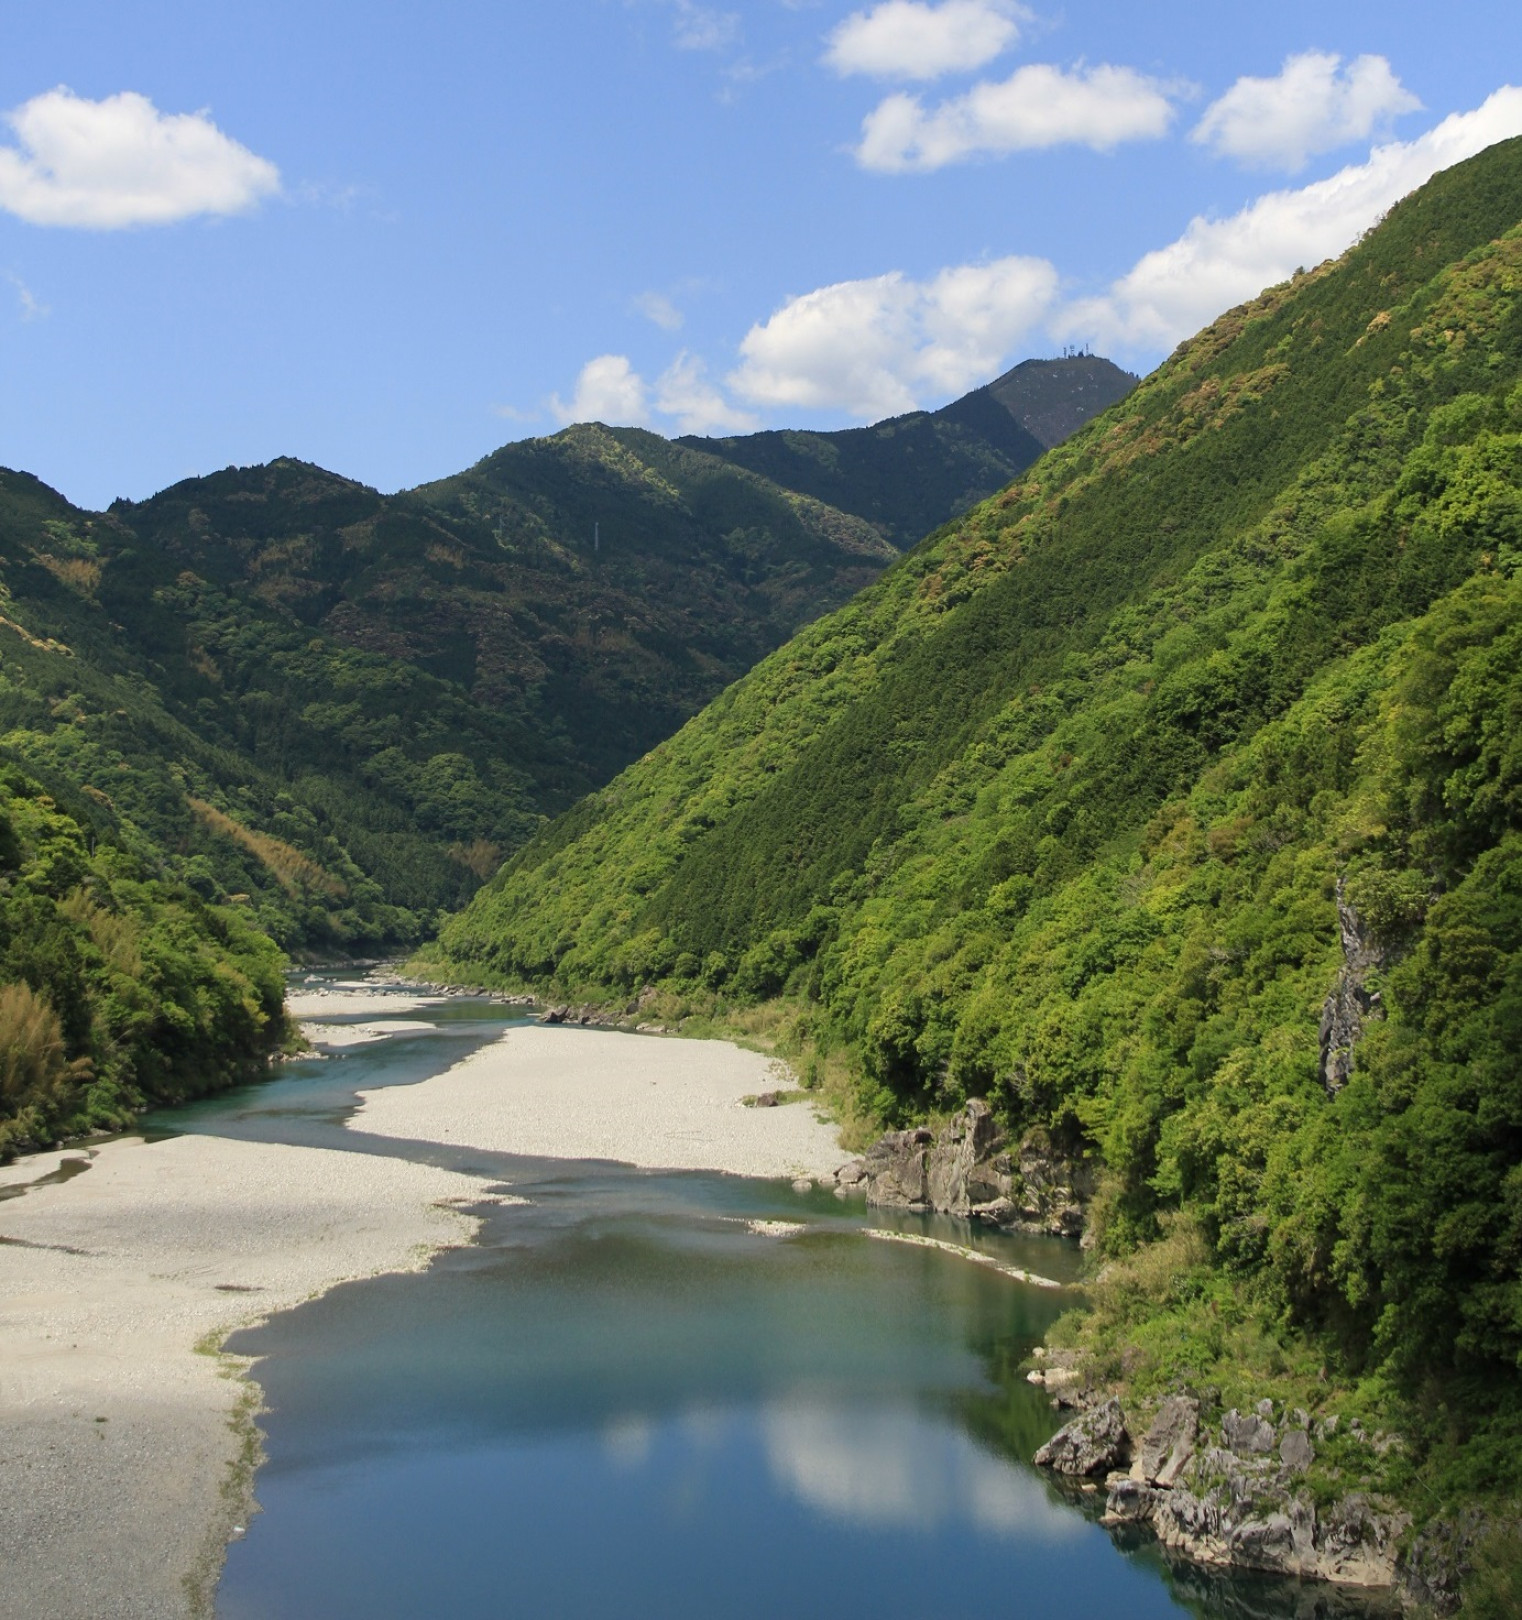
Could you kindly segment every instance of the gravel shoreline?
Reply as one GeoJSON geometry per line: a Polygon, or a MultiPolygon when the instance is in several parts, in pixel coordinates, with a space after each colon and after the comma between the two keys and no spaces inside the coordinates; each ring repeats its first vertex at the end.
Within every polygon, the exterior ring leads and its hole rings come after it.
{"type": "Polygon", "coordinates": [[[514,1028],[443,1073],[416,1085],[361,1093],[362,1107],[347,1123],[352,1130],[398,1139],[426,1141],[529,1156],[610,1160],[651,1169],[705,1170],[760,1177],[830,1177],[845,1160],[833,1126],[819,1119],[808,1101],[767,1108],[746,1107],[743,1100],[770,1091],[785,1097],[793,1079],[777,1061],[722,1041],[672,1039],[582,1028],[529,1026],[514,1028]]]}
{"type": "Polygon", "coordinates": [[[0,1187],[22,1185],[89,1153],[88,1171],[0,1202],[0,1616],[16,1620],[156,1620],[208,1614],[227,1539],[246,1519],[258,1443],[251,1419],[258,1392],[216,1348],[228,1333],[353,1278],[420,1267],[442,1245],[469,1241],[476,1223],[444,1201],[478,1202],[487,1183],[450,1172],[367,1155],[188,1136],[149,1145],[134,1137],[68,1153],[37,1155],[0,1171],[0,1187]]]}
{"type": "MultiPolygon", "coordinates": [[[[461,1206],[513,1200],[485,1191],[498,1182],[372,1154],[184,1135],[152,1144],[135,1137],[28,1157],[0,1169],[0,1620],[183,1620],[210,1615],[227,1542],[248,1522],[260,1449],[254,1421],[260,1394],[241,1361],[218,1350],[228,1334],[352,1279],[423,1267],[440,1247],[470,1241],[477,1225],[461,1206]]],[[[727,1044],[535,1027],[514,1029],[445,1072],[419,1084],[366,1092],[351,1128],[377,1135],[549,1157],[614,1159],[634,1165],[766,1176],[828,1176],[843,1159],[833,1132],[807,1105],[751,1109],[741,1099],[787,1085],[769,1059],[727,1044]]],[[[291,999],[305,1022],[426,1011],[434,999],[332,992],[291,999]]],[[[408,1027],[334,1022],[310,1032],[330,1048],[408,1027]]]]}

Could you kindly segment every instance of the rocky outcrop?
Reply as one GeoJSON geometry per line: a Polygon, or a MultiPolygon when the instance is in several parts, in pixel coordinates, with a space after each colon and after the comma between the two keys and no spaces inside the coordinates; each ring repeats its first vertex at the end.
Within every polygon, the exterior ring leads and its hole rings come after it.
{"type": "Polygon", "coordinates": [[[1414,1538],[1403,1565],[1403,1585],[1413,1600],[1441,1614],[1453,1613],[1460,1606],[1462,1581],[1472,1572],[1475,1549],[1491,1527],[1491,1521],[1480,1510],[1472,1509],[1451,1519],[1441,1519],[1431,1522],[1414,1538]]]}
{"type": "Polygon", "coordinates": [[[1113,1469],[1129,1456],[1130,1440],[1119,1401],[1113,1398],[1087,1411],[1061,1429],[1035,1455],[1035,1463],[1061,1474],[1074,1477],[1090,1476],[1113,1469]]]}
{"type": "Polygon", "coordinates": [[[1131,1433],[1116,1398],[1094,1407],[1066,1426],[1035,1454],[1035,1463],[1066,1476],[1090,1476],[1106,1469],[1105,1524],[1149,1529],[1170,1552],[1197,1563],[1362,1587],[1393,1588],[1400,1577],[1399,1545],[1410,1518],[1354,1492],[1319,1510],[1302,1477],[1315,1459],[1309,1424],[1303,1413],[1285,1413],[1276,1425],[1271,1402],[1264,1402],[1250,1412],[1228,1411],[1212,1435],[1201,1430],[1199,1402],[1180,1394],[1159,1402],[1139,1440],[1131,1433]],[[1131,1458],[1128,1470],[1116,1465],[1131,1458]]]}
{"type": "Polygon", "coordinates": [[[1075,1237],[1083,1231],[1086,1203],[1095,1190],[1092,1168],[1058,1154],[1043,1132],[1031,1132],[1012,1153],[987,1103],[976,1098],[938,1134],[924,1127],[885,1134],[860,1158],[837,1173],[837,1187],[863,1189],[870,1205],[938,1212],[982,1220],[1002,1227],[1075,1237]]]}
{"type": "Polygon", "coordinates": [[[1383,952],[1373,941],[1346,896],[1343,878],[1337,880],[1336,901],[1344,962],[1324,1003],[1319,1032],[1321,1081],[1330,1096],[1344,1086],[1354,1070],[1354,1049],[1367,1021],[1384,1017],[1380,993],[1366,989],[1369,976],[1383,965],[1383,952]]]}

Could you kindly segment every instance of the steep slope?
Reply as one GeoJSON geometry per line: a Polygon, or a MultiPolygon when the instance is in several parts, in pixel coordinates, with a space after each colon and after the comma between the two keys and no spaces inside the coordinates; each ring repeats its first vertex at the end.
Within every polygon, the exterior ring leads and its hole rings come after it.
{"type": "Polygon", "coordinates": [[[866,524],[650,435],[587,427],[504,451],[474,471],[417,495],[387,496],[293,460],[187,481],[146,502],[85,514],[24,474],[0,473],[0,564],[9,632],[0,643],[0,746],[61,789],[88,787],[141,858],[168,865],[212,902],[234,898],[260,926],[291,948],[364,948],[422,937],[543,820],[657,741],[806,619],[848,597],[894,553],[866,524]]]}
{"type": "Polygon", "coordinates": [[[901,551],[995,491],[1056,444],[1129,392],[1137,380],[1103,357],[1077,356],[1056,360],[1027,360],[987,385],[934,412],[914,412],[866,427],[832,432],[774,431],[724,438],[685,437],[678,442],[741,466],[869,521],[901,551]]]}
{"type": "Polygon", "coordinates": [[[486,873],[469,870],[485,843],[519,841],[538,823],[546,778],[569,791],[583,779],[543,739],[471,702],[462,690],[413,666],[318,635],[235,585],[219,586],[137,535],[116,516],[82,513],[32,478],[0,473],[0,746],[59,796],[88,800],[92,815],[153,871],[172,872],[209,902],[231,901],[284,946],[349,947],[419,937],[441,906],[463,901],[486,873]]]}
{"type": "Polygon", "coordinates": [[[0,767],[0,1161],[85,1129],[120,1128],[147,1102],[196,1095],[257,1074],[285,1034],[281,958],[274,945],[231,909],[207,907],[196,895],[136,860],[119,845],[86,800],[65,807],[15,767],[0,767]]]}
{"type": "Polygon", "coordinates": [[[806,1051],[846,1056],[858,1104],[891,1121],[988,1097],[1005,1126],[1102,1169],[1090,1225],[1103,1250],[1144,1256],[1118,1275],[1119,1306],[1087,1329],[1099,1365],[1137,1399],[1185,1384],[1226,1405],[1264,1394],[1316,1411],[1398,1412],[1410,1449],[1344,1457],[1341,1488],[1363,1477],[1426,1514],[1443,1495],[1522,1486],[1522,1236],[1522,792],[1518,785],[1522,670],[1522,141],[1510,141],[1432,180],[1345,256],[1220,318],[1110,412],[899,564],[850,606],[802,632],[653,753],[536,838],[441,936],[440,964],[460,977],[612,996],[659,980],[671,1011],[785,995],[806,1051]]]}

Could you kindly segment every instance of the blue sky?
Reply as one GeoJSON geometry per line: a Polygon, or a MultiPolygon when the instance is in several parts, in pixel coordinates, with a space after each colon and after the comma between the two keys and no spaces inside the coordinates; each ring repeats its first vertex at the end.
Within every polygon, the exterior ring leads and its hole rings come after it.
{"type": "Polygon", "coordinates": [[[224,466],[295,454],[389,490],[458,470],[499,444],[590,414],[678,432],[779,425],[838,426],[952,398],[1022,358],[1082,342],[1142,370],[1224,306],[1335,250],[1429,172],[1521,127],[1522,9],[1511,3],[1401,4],[1015,4],[1010,0],[716,0],[562,0],[557,4],[313,0],[215,4],[53,1],[13,15],[0,85],[0,456],[93,507],[224,466]]]}

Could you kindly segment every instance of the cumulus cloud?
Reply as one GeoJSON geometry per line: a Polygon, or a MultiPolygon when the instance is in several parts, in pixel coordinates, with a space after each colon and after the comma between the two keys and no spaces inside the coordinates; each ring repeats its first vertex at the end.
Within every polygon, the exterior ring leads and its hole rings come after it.
{"type": "Polygon", "coordinates": [[[0,208],[36,225],[104,229],[170,223],[198,214],[238,214],[280,189],[278,169],[220,131],[205,113],[162,115],[147,97],[127,91],[93,102],[61,87],[37,96],[5,116],[18,144],[0,147],[0,208]]]}
{"type": "Polygon", "coordinates": [[[982,82],[966,93],[927,110],[918,98],[902,92],[889,96],[865,118],[855,155],[862,167],[885,172],[928,171],[978,155],[1002,155],[1021,150],[1077,143],[1102,152],[1126,141],[1161,137],[1169,127],[1174,112],[1164,86],[1128,68],[1105,65],[1069,71],[1048,64],[1028,64],[1001,82],[982,82]]]}
{"type": "Polygon", "coordinates": [[[1046,260],[1013,256],[982,264],[947,268],[928,280],[916,281],[898,272],[830,285],[790,300],[769,319],[752,327],[741,344],[742,363],[727,379],[737,394],[758,405],[799,409],[840,409],[860,418],[871,419],[912,410],[924,396],[956,394],[991,377],[1019,341],[1042,319],[1056,294],[1057,274],[1046,260]]]}
{"type": "Polygon", "coordinates": [[[829,34],[824,61],[842,75],[862,74],[882,78],[932,80],[948,73],[971,71],[988,63],[1014,43],[1027,12],[1007,0],[942,0],[942,4],[925,4],[918,0],[885,0],[867,11],[857,11],[847,18],[829,34]]]}
{"type": "Polygon", "coordinates": [[[1522,89],[1506,86],[1493,93],[1479,109],[1450,116],[1422,137],[1375,147],[1368,160],[1303,188],[1270,192],[1227,220],[1194,219],[1178,240],[1146,255],[1103,296],[1075,302],[1050,324],[1055,336],[1080,336],[1106,346],[1139,349],[1170,348],[1222,312],[1289,276],[1297,267],[1314,265],[1343,251],[1400,199],[1435,174],[1501,140],[1522,134],[1522,89]]]}
{"type": "Polygon", "coordinates": [[[760,425],[758,417],[729,403],[717,386],[707,379],[705,366],[699,358],[683,350],[656,382],[655,408],[662,415],[673,419],[680,434],[705,435],[755,431],[760,425]]]}
{"type": "Polygon", "coordinates": [[[551,397],[551,410],[564,423],[595,421],[621,426],[643,426],[649,418],[647,386],[626,355],[605,354],[588,361],[579,372],[575,392],[569,402],[563,401],[558,394],[551,397]]]}
{"type": "Polygon", "coordinates": [[[1250,165],[1300,171],[1312,156],[1370,136],[1402,114],[1419,110],[1422,103],[1401,84],[1384,56],[1362,55],[1343,67],[1340,55],[1310,51],[1287,58],[1279,75],[1273,78],[1243,77],[1207,109],[1190,140],[1250,165]]]}

